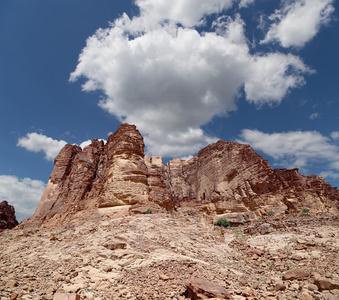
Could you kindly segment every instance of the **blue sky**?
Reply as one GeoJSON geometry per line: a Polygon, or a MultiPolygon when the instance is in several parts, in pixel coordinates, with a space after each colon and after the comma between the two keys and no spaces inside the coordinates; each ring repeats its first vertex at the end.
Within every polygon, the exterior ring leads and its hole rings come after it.
{"type": "Polygon", "coordinates": [[[145,140],[147,155],[162,155],[167,160],[171,157],[189,157],[208,144],[219,139],[248,143],[274,167],[291,168],[298,167],[302,174],[319,174],[335,186],[339,186],[339,103],[338,84],[339,77],[338,0],[175,0],[171,1],[151,0],[122,1],[104,0],[1,0],[0,5],[0,106],[1,137],[0,158],[0,200],[6,200],[15,207],[20,221],[34,213],[53,167],[53,159],[65,142],[84,146],[93,138],[106,139],[124,121],[137,125],[145,140]]]}

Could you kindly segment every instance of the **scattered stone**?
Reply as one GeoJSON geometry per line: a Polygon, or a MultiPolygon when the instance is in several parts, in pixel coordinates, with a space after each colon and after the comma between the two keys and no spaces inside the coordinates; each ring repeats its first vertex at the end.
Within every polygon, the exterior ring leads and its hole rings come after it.
{"type": "Polygon", "coordinates": [[[300,298],[300,300],[314,300],[314,297],[310,295],[310,294],[306,292],[302,292],[302,294],[300,298]]]}
{"type": "Polygon", "coordinates": [[[102,268],[104,272],[111,272],[112,270],[112,266],[105,266],[102,268]]]}
{"type": "Polygon", "coordinates": [[[308,277],[309,277],[309,273],[306,269],[302,269],[303,268],[299,269],[292,269],[288,271],[283,275],[282,279],[285,280],[303,280],[308,277]]]}
{"type": "Polygon", "coordinates": [[[254,297],[255,293],[253,289],[249,287],[245,287],[243,291],[242,290],[242,295],[246,297],[254,297]]]}
{"type": "Polygon", "coordinates": [[[162,280],[166,281],[170,279],[171,278],[163,274],[159,274],[161,275],[159,276],[161,280],[162,280]]]}
{"type": "Polygon", "coordinates": [[[10,288],[14,288],[14,287],[18,286],[18,282],[15,280],[9,280],[8,282],[7,280],[6,286],[10,288]]]}
{"type": "Polygon", "coordinates": [[[313,279],[315,283],[318,287],[320,291],[325,290],[330,290],[339,289],[339,282],[323,277],[317,277],[313,279]]]}
{"type": "Polygon", "coordinates": [[[210,281],[204,279],[198,278],[192,278],[185,282],[185,284],[187,289],[186,292],[186,296],[191,299],[194,300],[205,299],[210,298],[233,299],[231,295],[229,293],[225,288],[210,281]]]}
{"type": "Polygon", "coordinates": [[[126,249],[127,245],[126,243],[122,242],[108,242],[104,244],[104,247],[110,250],[125,249],[126,249]]]}
{"type": "Polygon", "coordinates": [[[80,300],[80,295],[76,294],[69,294],[61,293],[58,293],[54,294],[53,300],[80,300]]]}
{"type": "Polygon", "coordinates": [[[11,300],[15,300],[18,299],[19,295],[17,292],[12,292],[10,298],[11,300]]]}
{"type": "Polygon", "coordinates": [[[278,291],[282,291],[286,290],[286,285],[282,282],[284,281],[278,280],[275,285],[275,290],[278,291]]]}
{"type": "Polygon", "coordinates": [[[266,223],[262,224],[261,224],[259,228],[260,235],[261,234],[263,235],[271,233],[273,230],[272,226],[270,225],[272,224],[266,223]]]}
{"type": "Polygon", "coordinates": [[[318,289],[317,285],[309,283],[306,283],[304,286],[304,288],[310,291],[318,291],[318,289]]]}
{"type": "Polygon", "coordinates": [[[56,274],[53,278],[54,282],[64,281],[64,276],[63,276],[60,274],[56,274]]]}

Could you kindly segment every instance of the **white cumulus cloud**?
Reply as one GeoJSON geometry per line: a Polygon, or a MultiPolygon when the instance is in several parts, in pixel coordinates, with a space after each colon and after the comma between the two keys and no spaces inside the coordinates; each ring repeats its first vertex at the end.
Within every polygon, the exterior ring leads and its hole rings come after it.
{"type": "MultiPolygon", "coordinates": [[[[265,133],[257,130],[243,129],[237,142],[249,144],[256,150],[258,150],[270,156],[279,164],[289,168],[296,167],[303,169],[306,169],[315,163],[320,162],[327,164],[328,168],[331,169],[339,170],[339,147],[332,143],[331,139],[323,135],[316,131],[296,131],[277,133],[265,133]]],[[[330,173],[322,173],[328,176],[335,173],[330,173]]]]}
{"type": "Polygon", "coordinates": [[[316,35],[321,27],[329,22],[334,11],[333,0],[284,0],[281,9],[275,11],[269,18],[273,22],[262,43],[275,42],[279,42],[284,47],[289,47],[293,46],[298,47],[302,47],[316,35]]]}
{"type": "Polygon", "coordinates": [[[28,133],[25,137],[21,137],[18,141],[17,146],[23,147],[24,148],[29,151],[35,152],[39,152],[41,151],[45,153],[45,158],[48,160],[53,160],[64,146],[68,143],[62,140],[58,141],[44,135],[33,132],[34,133],[28,133]]]}
{"type": "Polygon", "coordinates": [[[18,221],[20,222],[33,215],[40,201],[42,195],[45,188],[45,183],[39,180],[33,180],[29,178],[20,179],[14,176],[0,175],[0,201],[7,200],[9,204],[15,207],[16,216],[18,221]]]}
{"type": "Polygon", "coordinates": [[[136,4],[140,9],[142,21],[149,24],[157,24],[164,21],[168,21],[181,24],[186,27],[192,27],[201,23],[201,19],[207,15],[214,13],[218,13],[232,6],[234,0],[208,0],[210,1],[202,0],[173,0],[169,1],[161,0],[136,0],[136,4]]]}
{"type": "Polygon", "coordinates": [[[310,74],[314,72],[304,64],[300,58],[290,54],[287,55],[279,53],[272,53],[265,56],[261,56],[252,58],[253,62],[248,68],[249,79],[245,83],[245,87],[244,87],[248,100],[260,105],[267,103],[280,103],[285,95],[293,88],[301,87],[305,82],[303,74],[308,73],[310,74]],[[292,67],[293,72],[290,72],[292,67]]]}
{"type": "MultiPolygon", "coordinates": [[[[274,102],[279,103],[291,89],[299,87],[305,83],[304,75],[312,72],[301,59],[291,54],[272,53],[264,54],[251,54],[244,30],[245,25],[239,14],[232,17],[224,15],[215,18],[209,32],[200,32],[197,27],[205,15],[226,10],[231,6],[233,1],[181,0],[170,1],[140,0],[136,2],[140,9],[140,15],[131,19],[126,14],[112,22],[109,28],[98,30],[95,35],[88,38],[86,47],[82,50],[76,70],[69,76],[72,82],[84,76],[83,91],[101,90],[106,98],[100,101],[100,106],[123,122],[134,123],[145,137],[148,155],[184,156],[192,154],[216,139],[202,131],[201,126],[207,123],[216,115],[227,115],[228,112],[236,110],[236,99],[243,87],[248,101],[261,105],[274,102]]],[[[248,4],[253,1],[241,1],[248,4]]]]}

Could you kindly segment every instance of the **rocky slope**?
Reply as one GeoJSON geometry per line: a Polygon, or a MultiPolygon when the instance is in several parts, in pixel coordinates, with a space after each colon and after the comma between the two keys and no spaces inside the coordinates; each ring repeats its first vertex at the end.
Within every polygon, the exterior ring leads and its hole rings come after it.
{"type": "Polygon", "coordinates": [[[55,159],[55,166],[35,214],[12,230],[0,232],[0,300],[25,299],[71,299],[66,294],[79,295],[81,300],[88,299],[102,300],[111,299],[151,300],[220,299],[244,300],[249,299],[272,299],[332,300],[339,299],[339,252],[338,191],[320,177],[299,175],[297,170],[274,169],[247,145],[220,141],[203,149],[189,161],[174,159],[164,166],[162,158],[145,156],[142,136],[133,125],[123,124],[116,133],[110,136],[106,144],[97,140],[83,150],[78,146],[66,145],[55,159]],[[230,221],[231,227],[223,228],[214,225],[216,220],[223,217],[230,221]]]}
{"type": "Polygon", "coordinates": [[[116,218],[117,210],[124,210],[123,205],[114,209],[105,207],[99,209],[101,215],[57,228],[36,228],[7,230],[0,234],[0,300],[21,299],[53,299],[57,293],[67,293],[78,294],[81,300],[88,299],[104,300],[113,299],[175,300],[212,298],[241,300],[252,299],[275,299],[332,300],[339,299],[339,220],[324,214],[295,213],[283,216],[268,216],[249,227],[245,226],[222,228],[214,226],[210,217],[192,209],[179,208],[171,213],[141,214],[116,218]]]}
{"type": "Polygon", "coordinates": [[[4,201],[0,202],[0,232],[6,229],[11,229],[18,225],[19,224],[17,220],[16,221],[15,211],[14,207],[11,205],[9,205],[7,201],[4,201]]]}
{"type": "Polygon", "coordinates": [[[22,225],[26,227],[44,224],[59,224],[63,221],[76,220],[97,213],[98,208],[124,206],[129,209],[129,214],[139,213],[150,209],[154,212],[170,211],[175,208],[192,205],[217,218],[224,217],[236,225],[265,216],[270,212],[280,214],[301,211],[307,208],[311,213],[328,212],[334,215],[338,214],[339,191],[331,186],[322,178],[315,175],[305,176],[298,174],[298,170],[272,169],[270,165],[248,145],[222,141],[209,145],[188,161],[175,159],[164,165],[161,157],[149,157],[144,154],[144,143],[141,135],[134,125],[123,124],[109,138],[106,144],[97,140],[83,149],[74,145],[66,145],[55,159],[55,166],[35,214],[22,225]]]}

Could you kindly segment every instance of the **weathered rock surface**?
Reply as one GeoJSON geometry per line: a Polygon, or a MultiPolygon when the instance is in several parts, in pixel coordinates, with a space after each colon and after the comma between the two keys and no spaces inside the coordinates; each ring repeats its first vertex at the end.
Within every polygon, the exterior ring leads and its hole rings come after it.
{"type": "MultiPolygon", "coordinates": [[[[123,124],[109,138],[106,144],[97,140],[83,149],[74,145],[66,145],[55,159],[55,166],[40,203],[34,215],[23,223],[26,227],[43,224],[58,224],[63,221],[95,214],[101,209],[120,206],[128,206],[131,214],[144,212],[150,207],[154,213],[194,206],[201,211],[211,215],[215,220],[222,217],[228,219],[232,225],[243,224],[265,216],[269,213],[274,214],[282,214],[301,211],[306,208],[310,213],[327,212],[338,216],[339,191],[332,187],[319,176],[305,176],[298,174],[298,170],[272,169],[270,165],[248,145],[222,141],[209,145],[188,161],[177,159],[170,160],[164,167],[162,157],[149,157],[144,154],[144,143],[141,135],[134,125],[123,124]]],[[[269,233],[271,228],[261,228],[269,233]]]]}
{"type": "MultiPolygon", "coordinates": [[[[186,211],[180,209],[169,213],[143,214],[113,218],[107,209],[107,214],[80,220],[76,223],[67,223],[60,227],[40,227],[6,230],[0,233],[0,299],[41,299],[52,300],[56,294],[78,294],[81,300],[105,300],[109,299],[136,300],[188,300],[195,296],[188,295],[187,284],[194,277],[210,284],[195,284],[199,297],[210,297],[212,291],[218,300],[230,297],[221,294],[226,290],[233,299],[317,299],[321,300],[338,299],[339,263],[338,257],[339,245],[339,224],[337,220],[333,220],[309,214],[306,219],[303,214],[296,213],[285,215],[283,221],[288,225],[266,235],[258,235],[250,236],[244,233],[245,226],[222,228],[213,225],[197,211],[192,208],[186,211]],[[310,276],[300,276],[298,280],[283,280],[282,276],[291,270],[305,269],[310,276]],[[300,260],[293,257],[302,252],[305,258],[300,260]],[[305,248],[301,250],[297,249],[301,242],[305,248]]],[[[123,205],[113,208],[123,210],[123,205]]]]}
{"type": "Polygon", "coordinates": [[[0,202],[0,231],[7,229],[11,229],[18,225],[18,221],[16,219],[15,214],[15,210],[13,206],[8,204],[8,202],[7,201],[4,201],[0,202]]]}
{"type": "Polygon", "coordinates": [[[232,297],[227,290],[223,287],[219,285],[205,279],[197,278],[190,278],[186,283],[185,282],[187,290],[186,295],[189,299],[196,300],[216,298],[225,299],[233,299],[232,297]]]}

